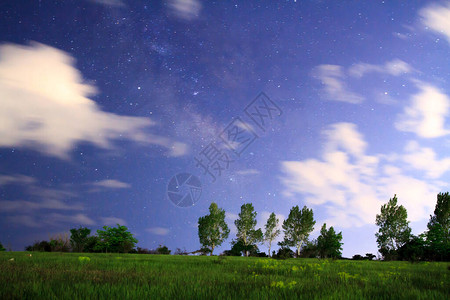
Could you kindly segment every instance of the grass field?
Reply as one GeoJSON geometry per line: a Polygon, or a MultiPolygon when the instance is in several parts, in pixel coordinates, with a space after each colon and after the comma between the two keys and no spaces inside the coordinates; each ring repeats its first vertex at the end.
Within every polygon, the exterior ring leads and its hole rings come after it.
{"type": "Polygon", "coordinates": [[[275,260],[267,258],[172,256],[152,255],[110,254],[46,253],[33,253],[30,258],[26,252],[0,252],[0,299],[450,299],[450,291],[448,263],[422,263],[394,262],[303,259],[275,260]]]}

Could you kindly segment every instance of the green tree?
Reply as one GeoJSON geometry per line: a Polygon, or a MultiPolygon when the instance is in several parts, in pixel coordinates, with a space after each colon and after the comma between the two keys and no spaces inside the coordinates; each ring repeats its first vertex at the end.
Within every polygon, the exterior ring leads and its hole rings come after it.
{"type": "Polygon", "coordinates": [[[273,241],[277,238],[281,231],[278,227],[279,221],[274,212],[272,212],[267,221],[265,228],[264,239],[266,243],[267,241],[268,247],[268,253],[270,257],[271,251],[271,245],[273,241]]]}
{"type": "Polygon", "coordinates": [[[223,241],[227,239],[230,231],[225,221],[225,210],[218,208],[216,203],[212,202],[209,208],[209,214],[199,218],[198,223],[198,233],[200,242],[203,248],[207,248],[210,249],[210,255],[212,255],[215,247],[221,245],[223,241]]]}
{"type": "Polygon", "coordinates": [[[84,227],[79,226],[81,227],[78,228],[74,228],[70,229],[71,236],[70,238],[70,242],[72,249],[73,252],[84,252],[87,245],[89,236],[91,232],[91,229],[84,227]]]}
{"type": "Polygon", "coordinates": [[[301,256],[300,255],[300,250],[303,244],[307,242],[310,234],[313,231],[315,223],[312,209],[308,209],[305,205],[301,211],[298,206],[296,206],[291,208],[288,218],[284,221],[282,227],[284,231],[284,241],[278,244],[282,246],[297,247],[297,257],[301,256]]]}
{"type": "Polygon", "coordinates": [[[342,239],[342,232],[336,233],[332,225],[327,231],[326,227],[326,223],[324,223],[321,229],[319,237],[317,239],[317,246],[319,254],[321,258],[338,258],[342,256],[342,247],[343,243],[341,243],[342,239]]]}
{"type": "Polygon", "coordinates": [[[430,216],[430,220],[427,225],[428,229],[426,233],[426,242],[428,246],[430,252],[430,258],[438,260],[448,260],[450,251],[450,196],[448,192],[444,193],[439,193],[437,196],[437,202],[435,207],[434,214],[430,216]]]}
{"type": "Polygon", "coordinates": [[[0,252],[5,251],[6,251],[6,250],[2,244],[1,243],[0,241],[0,252]]]}
{"type": "Polygon", "coordinates": [[[171,251],[172,250],[169,250],[167,246],[159,245],[159,246],[156,250],[157,254],[166,255],[170,255],[171,251]]]}
{"type": "Polygon", "coordinates": [[[411,234],[411,229],[407,220],[407,210],[402,205],[398,206],[397,203],[397,198],[395,194],[393,199],[392,197],[387,204],[382,205],[381,209],[381,213],[376,215],[376,225],[379,226],[379,230],[375,235],[377,239],[377,242],[380,253],[387,259],[395,258],[399,248],[409,241],[411,234]]]}
{"type": "Polygon", "coordinates": [[[102,228],[105,230],[97,230],[97,234],[100,240],[97,244],[97,250],[101,250],[107,252],[111,252],[126,253],[133,249],[138,240],[134,238],[132,233],[129,232],[127,227],[117,224],[117,227],[113,227],[105,226],[102,228]]]}
{"type": "MultiPolygon", "coordinates": [[[[255,245],[262,242],[263,238],[263,234],[261,229],[255,229],[256,223],[257,223],[256,218],[257,214],[254,210],[254,206],[250,203],[241,205],[241,211],[239,214],[239,218],[234,222],[236,226],[237,230],[237,238],[242,241],[245,248],[251,247],[251,245],[255,245]]],[[[245,250],[245,254],[248,258],[249,253],[249,249],[245,250]]]]}

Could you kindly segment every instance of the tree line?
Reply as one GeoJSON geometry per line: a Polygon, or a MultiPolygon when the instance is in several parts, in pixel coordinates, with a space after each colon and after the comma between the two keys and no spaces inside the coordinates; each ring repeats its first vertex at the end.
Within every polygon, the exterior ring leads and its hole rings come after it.
{"type": "MultiPolygon", "coordinates": [[[[342,232],[337,233],[332,226],[327,228],[326,223],[322,225],[319,236],[313,240],[309,239],[310,234],[314,229],[315,223],[313,211],[305,206],[301,209],[297,206],[292,207],[287,218],[280,228],[279,220],[273,211],[264,226],[264,233],[261,228],[256,229],[256,220],[257,214],[251,202],[241,205],[241,211],[234,223],[237,230],[236,236],[231,242],[231,249],[223,251],[222,255],[235,256],[271,256],[275,258],[305,257],[314,258],[342,258],[342,232]],[[279,250],[271,252],[273,243],[279,236],[283,232],[283,240],[277,243],[279,250]],[[258,246],[264,244],[268,247],[268,254],[260,252],[258,246]]],[[[375,235],[379,252],[384,260],[408,260],[412,261],[429,260],[450,261],[450,196],[447,192],[438,194],[434,212],[430,217],[426,231],[416,236],[411,233],[406,208],[397,204],[398,200],[396,195],[381,207],[380,213],[376,215],[375,223],[379,228],[375,235]]],[[[129,232],[127,227],[117,223],[116,227],[105,226],[101,229],[97,230],[95,235],[91,235],[91,229],[84,227],[70,229],[70,239],[67,233],[51,237],[49,241],[37,241],[32,245],[26,247],[25,251],[82,252],[128,253],[149,254],[170,254],[171,250],[162,245],[153,250],[137,247],[138,240],[129,232]]],[[[230,231],[225,220],[225,211],[213,202],[209,207],[209,214],[198,218],[198,236],[201,246],[200,250],[189,252],[178,248],[174,254],[184,255],[193,254],[213,255],[214,250],[224,242],[229,236],[230,231]]],[[[358,254],[352,257],[356,260],[363,259],[372,260],[376,256],[368,252],[364,257],[358,254]]],[[[0,251],[6,250],[0,242],[0,251]]]]}
{"type": "Polygon", "coordinates": [[[430,217],[426,231],[416,236],[412,234],[407,217],[407,210],[402,205],[398,205],[396,195],[389,200],[387,204],[382,205],[380,214],[376,214],[376,224],[379,228],[378,232],[375,234],[379,250],[384,260],[408,260],[412,261],[425,260],[429,260],[450,261],[450,194],[447,192],[438,194],[434,212],[430,217]]]}
{"type": "MultiPolygon", "coordinates": [[[[274,212],[271,213],[264,227],[264,233],[260,228],[256,229],[257,219],[256,221],[257,214],[251,202],[241,205],[241,210],[237,218],[234,223],[237,229],[236,238],[231,241],[232,246],[231,250],[226,250],[222,255],[238,256],[242,255],[249,256],[270,256],[280,258],[294,257],[294,252],[289,247],[295,247],[296,251],[295,256],[301,257],[301,252],[306,253],[306,257],[337,258],[341,257],[342,253],[342,232],[336,233],[332,225],[328,230],[326,224],[322,226],[319,237],[315,240],[309,242],[309,235],[314,229],[315,222],[313,211],[305,206],[301,210],[298,205],[291,208],[288,218],[284,220],[282,226],[284,237],[282,241],[277,244],[281,247],[277,253],[271,251],[272,244],[281,233],[279,226],[279,220],[274,212]],[[266,244],[269,252],[268,255],[259,252],[258,245],[266,244]]],[[[215,248],[221,245],[228,238],[230,231],[225,220],[225,211],[217,206],[213,201],[209,208],[209,214],[199,218],[198,223],[198,234],[200,243],[204,252],[212,255],[215,248]]]]}
{"type": "MultiPolygon", "coordinates": [[[[401,205],[397,205],[397,199],[396,195],[385,204],[381,206],[380,214],[376,215],[375,224],[379,227],[379,231],[375,234],[379,252],[384,260],[407,260],[411,261],[428,260],[450,261],[450,225],[450,197],[448,192],[438,194],[434,212],[429,221],[425,232],[417,236],[413,235],[407,219],[407,210],[401,205]]],[[[310,241],[309,236],[314,229],[315,222],[312,210],[305,206],[301,209],[297,206],[293,206],[290,211],[288,218],[282,224],[284,239],[278,243],[279,247],[278,253],[272,252],[272,257],[279,258],[295,257],[326,258],[340,258],[342,254],[342,232],[337,233],[332,226],[328,229],[324,223],[317,239],[310,241]],[[297,249],[295,253],[291,250],[291,246],[297,249]]],[[[232,249],[224,251],[223,255],[270,256],[272,242],[280,235],[279,220],[273,211],[265,224],[265,233],[260,229],[256,229],[256,219],[257,213],[251,203],[242,204],[238,218],[234,223],[237,229],[236,238],[231,241],[232,249]],[[259,253],[258,245],[266,243],[270,254],[259,253]]],[[[230,231],[225,220],[225,211],[212,202],[209,208],[209,214],[199,218],[198,223],[198,235],[203,252],[213,254],[214,249],[219,246],[228,238],[230,231]]],[[[376,256],[368,252],[364,257],[358,254],[352,257],[356,260],[365,259],[372,260],[376,256]]]]}

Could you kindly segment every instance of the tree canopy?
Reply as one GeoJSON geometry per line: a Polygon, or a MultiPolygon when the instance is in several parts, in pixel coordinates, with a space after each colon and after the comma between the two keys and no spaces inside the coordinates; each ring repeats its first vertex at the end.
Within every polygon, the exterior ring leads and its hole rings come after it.
{"type": "Polygon", "coordinates": [[[212,202],[209,208],[209,214],[199,218],[198,223],[198,234],[200,242],[203,248],[206,248],[210,250],[210,255],[212,255],[214,250],[216,246],[220,246],[228,237],[230,231],[225,221],[225,211],[219,208],[216,203],[212,202]]]}
{"type": "Polygon", "coordinates": [[[84,252],[89,240],[89,236],[91,232],[91,229],[84,227],[79,226],[81,227],[77,228],[74,228],[70,229],[71,236],[70,238],[70,242],[72,249],[73,252],[84,252]]]}
{"type": "Polygon", "coordinates": [[[389,257],[394,258],[396,255],[399,248],[409,241],[411,234],[411,229],[407,220],[407,211],[402,205],[398,206],[397,203],[397,198],[395,194],[387,204],[382,205],[381,209],[381,213],[376,215],[376,225],[379,226],[379,230],[375,235],[377,239],[377,242],[380,253],[387,259],[389,257]]]}
{"type": "Polygon", "coordinates": [[[305,205],[301,211],[297,205],[291,208],[288,218],[283,222],[282,227],[284,231],[284,241],[279,245],[283,246],[287,246],[291,247],[295,246],[297,249],[297,256],[300,256],[300,250],[303,244],[307,242],[310,234],[313,231],[315,223],[312,209],[308,209],[305,205]]]}
{"type": "Polygon", "coordinates": [[[450,248],[449,230],[450,220],[450,196],[448,192],[444,193],[439,193],[437,196],[437,202],[435,207],[434,214],[430,216],[430,219],[427,226],[428,230],[425,235],[426,237],[426,242],[429,248],[431,256],[434,256],[433,259],[441,260],[445,260],[449,258],[450,248]]]}
{"type": "Polygon", "coordinates": [[[338,258],[342,256],[342,247],[343,243],[341,243],[342,239],[342,232],[336,233],[332,225],[327,231],[326,227],[326,223],[324,223],[321,229],[319,237],[317,239],[317,247],[319,254],[321,258],[338,258]]]}
{"type": "MultiPolygon", "coordinates": [[[[256,223],[257,223],[256,219],[257,213],[254,209],[253,205],[250,203],[246,203],[241,206],[241,210],[239,216],[237,220],[235,220],[235,224],[237,228],[237,238],[241,240],[245,248],[249,247],[258,243],[262,242],[263,238],[263,234],[261,229],[255,229],[256,223]]],[[[249,250],[244,251],[247,257],[249,253],[249,250]]]]}
{"type": "Polygon", "coordinates": [[[111,252],[126,253],[132,250],[135,246],[138,240],[134,238],[132,233],[129,232],[127,227],[117,224],[117,227],[104,226],[102,230],[97,230],[97,234],[99,239],[97,244],[95,247],[97,251],[100,250],[100,251],[111,252]]]}
{"type": "Polygon", "coordinates": [[[274,212],[272,212],[268,219],[266,224],[265,227],[264,239],[268,246],[268,251],[269,257],[271,254],[271,246],[273,241],[277,238],[281,231],[278,227],[279,221],[274,212]]]}

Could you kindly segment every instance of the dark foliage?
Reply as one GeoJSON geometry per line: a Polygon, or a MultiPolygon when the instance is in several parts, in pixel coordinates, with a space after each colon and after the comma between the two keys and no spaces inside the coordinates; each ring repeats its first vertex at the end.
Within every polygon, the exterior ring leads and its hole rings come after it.
{"type": "Polygon", "coordinates": [[[284,259],[293,258],[295,253],[290,248],[286,247],[281,247],[280,249],[279,247],[277,254],[272,258],[280,259],[284,259]]]}
{"type": "Polygon", "coordinates": [[[51,246],[49,242],[44,240],[45,241],[37,241],[32,245],[26,247],[25,250],[28,251],[48,252],[51,252],[51,246]]]}

